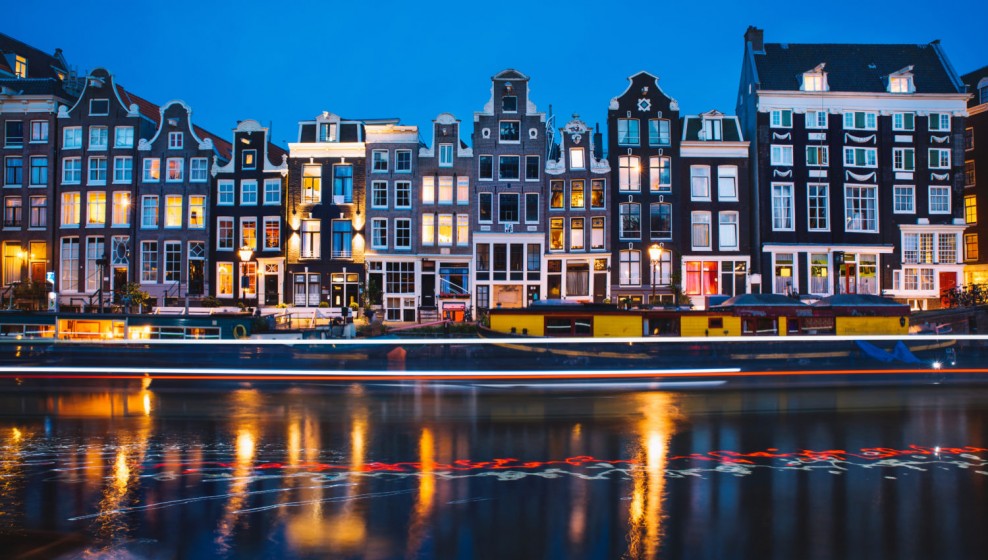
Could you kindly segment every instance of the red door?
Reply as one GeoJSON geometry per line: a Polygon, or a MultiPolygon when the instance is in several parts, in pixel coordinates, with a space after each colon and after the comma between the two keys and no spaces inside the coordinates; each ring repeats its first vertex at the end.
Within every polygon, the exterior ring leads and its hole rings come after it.
{"type": "Polygon", "coordinates": [[[939,272],[939,282],[941,297],[941,305],[945,306],[949,306],[949,298],[947,294],[957,286],[957,272],[939,272]]]}

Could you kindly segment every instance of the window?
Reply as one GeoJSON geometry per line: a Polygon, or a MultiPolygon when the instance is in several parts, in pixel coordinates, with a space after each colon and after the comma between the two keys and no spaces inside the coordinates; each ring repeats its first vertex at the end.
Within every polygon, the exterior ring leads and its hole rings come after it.
{"type": "Polygon", "coordinates": [[[929,169],[950,169],[950,149],[933,148],[929,148],[929,169]]]}
{"type": "Polygon", "coordinates": [[[182,227],[183,209],[183,200],[181,195],[167,195],[165,198],[165,222],[164,226],[167,228],[178,228],[182,227]]]}
{"type": "Polygon", "coordinates": [[[584,218],[570,218],[570,250],[577,251],[581,251],[585,249],[585,222],[584,218]]]}
{"type": "Polygon", "coordinates": [[[177,149],[181,149],[184,144],[184,134],[181,132],[169,132],[168,137],[168,148],[172,150],[177,149]]]}
{"type": "Polygon", "coordinates": [[[89,150],[106,150],[108,146],[108,129],[104,126],[91,126],[89,129],[89,150]]]}
{"type": "Polygon", "coordinates": [[[844,129],[853,130],[873,130],[877,129],[877,114],[873,112],[845,112],[843,115],[843,121],[844,129]]]}
{"type": "Polygon", "coordinates": [[[738,189],[737,185],[738,171],[738,166],[722,165],[718,167],[718,199],[722,201],[734,201],[738,200],[738,189]]]}
{"type": "Polygon", "coordinates": [[[30,141],[33,143],[43,143],[48,141],[49,133],[49,125],[48,121],[31,121],[31,134],[30,141]]]}
{"type": "Polygon", "coordinates": [[[829,150],[827,146],[806,146],[806,162],[808,166],[829,166],[829,150]]]}
{"type": "Polygon", "coordinates": [[[915,150],[912,148],[893,148],[893,170],[898,171],[915,171],[915,150]]]}
{"type": "Polygon", "coordinates": [[[969,151],[974,149],[974,137],[973,128],[969,127],[965,129],[964,138],[964,147],[965,151],[969,151]]]}
{"type": "Polygon", "coordinates": [[[516,142],[520,141],[520,125],[519,121],[513,120],[508,120],[499,122],[499,139],[503,142],[516,142]]]}
{"type": "Polygon", "coordinates": [[[379,173],[388,171],[389,155],[388,150],[372,150],[372,172],[379,173]]]}
{"type": "MultiPolygon", "coordinates": [[[[234,250],[234,217],[217,217],[217,250],[234,250]]],[[[303,229],[305,223],[303,221],[303,229]]]]}
{"type": "Polygon", "coordinates": [[[63,238],[60,254],[61,259],[60,280],[59,286],[62,291],[77,292],[79,287],[79,258],[80,244],[78,238],[75,237],[71,238],[63,238]]]}
{"type": "Polygon", "coordinates": [[[133,178],[133,158],[129,156],[118,156],[114,158],[113,183],[130,183],[133,178]]]}
{"type": "Polygon", "coordinates": [[[704,211],[695,211],[691,213],[691,244],[693,249],[711,249],[711,238],[710,234],[711,224],[711,213],[704,211]]]}
{"type": "Polygon", "coordinates": [[[371,221],[371,247],[377,249],[383,249],[387,247],[387,218],[373,218],[371,221]]]}
{"type": "Polygon", "coordinates": [[[808,72],[803,74],[803,91],[817,92],[826,91],[826,77],[825,73],[819,72],[808,72]]]}
{"type": "Polygon", "coordinates": [[[201,229],[205,227],[205,211],[206,197],[202,195],[189,195],[189,210],[188,227],[191,229],[201,229]]]}
{"type": "Polygon", "coordinates": [[[981,85],[984,81],[983,79],[982,82],[979,82],[978,95],[979,93],[979,104],[983,104],[988,103],[988,83],[981,85]]]}
{"type": "Polygon", "coordinates": [[[5,147],[22,147],[24,140],[24,136],[23,123],[20,121],[12,121],[8,120],[5,124],[5,147]]]}
{"type": "Polygon", "coordinates": [[[978,245],[978,238],[976,233],[964,234],[965,254],[965,260],[978,260],[979,256],[978,245]]]}
{"type": "Polygon", "coordinates": [[[19,228],[22,226],[23,214],[23,198],[19,196],[9,196],[4,198],[4,213],[3,228],[19,228]]]}
{"type": "Polygon", "coordinates": [[[737,250],[739,246],[738,234],[739,222],[739,215],[737,211],[719,212],[719,241],[718,245],[720,250],[737,250]]]}
{"type": "Polygon", "coordinates": [[[469,243],[469,216],[465,214],[456,214],[456,237],[458,246],[467,246],[469,243]]]}
{"type": "Polygon", "coordinates": [[[112,208],[111,225],[114,227],[126,227],[130,225],[130,217],[131,193],[124,191],[117,191],[112,194],[112,208]]]}
{"type": "Polygon", "coordinates": [[[422,178],[422,204],[435,204],[435,177],[430,175],[422,178]]]}
{"type": "Polygon", "coordinates": [[[134,128],[131,126],[117,126],[114,130],[114,147],[119,148],[132,148],[134,144],[134,128]]]}
{"type": "Polygon", "coordinates": [[[807,184],[808,229],[811,231],[829,231],[829,186],[825,184],[807,184]]]}
{"type": "Polygon", "coordinates": [[[826,253],[809,254],[810,268],[810,293],[817,294],[826,294],[830,293],[830,285],[828,280],[829,258],[826,253]]]}
{"type": "Polygon", "coordinates": [[[935,186],[931,185],[929,188],[929,212],[932,214],[951,214],[951,208],[950,187],[946,186],[935,186]]]}
{"type": "Polygon", "coordinates": [[[453,218],[451,214],[439,214],[438,233],[438,245],[443,246],[451,246],[453,243],[453,218]]]}
{"type": "Polygon", "coordinates": [[[89,164],[87,184],[96,185],[105,185],[107,177],[107,162],[106,157],[101,156],[97,157],[90,157],[88,163],[89,164]]]}
{"type": "Polygon", "coordinates": [[[264,179],[264,191],[263,195],[264,197],[263,205],[279,205],[281,202],[281,179],[264,179]]]}
{"type": "Polygon", "coordinates": [[[241,183],[241,197],[240,204],[243,206],[257,206],[258,194],[257,190],[258,185],[256,180],[243,180],[241,183]]]}
{"type": "Polygon", "coordinates": [[[560,210],[565,208],[565,183],[561,180],[552,180],[550,183],[550,209],[558,209],[560,210]]]}
{"type": "Polygon", "coordinates": [[[30,207],[29,228],[43,228],[47,227],[47,196],[41,195],[36,196],[31,196],[29,200],[30,207]]]}
{"type": "Polygon", "coordinates": [[[650,239],[655,240],[668,240],[672,238],[672,204],[667,202],[650,203],[650,239]]]}
{"type": "Polygon", "coordinates": [[[771,145],[770,152],[771,156],[770,165],[778,165],[791,166],[793,163],[793,147],[789,145],[771,145]]]}
{"type": "Polygon", "coordinates": [[[786,294],[793,288],[795,275],[794,272],[794,256],[790,253],[776,253],[774,261],[774,293],[786,294]]]}
{"type": "Polygon", "coordinates": [[[493,180],[493,156],[487,155],[482,155],[478,157],[478,176],[479,180],[493,180]]]}
{"type": "Polygon", "coordinates": [[[969,195],[964,197],[965,221],[966,224],[973,224],[977,223],[977,199],[976,195],[969,195]]]}
{"type": "Polygon", "coordinates": [[[605,179],[595,179],[591,181],[591,208],[596,209],[601,209],[605,208],[605,179]]]}
{"type": "Polygon", "coordinates": [[[303,165],[302,188],[302,204],[317,204],[321,202],[321,165],[303,165]]]}
{"type": "Polygon", "coordinates": [[[791,128],[792,124],[792,110],[772,110],[770,114],[770,126],[773,128],[791,128]]]}
{"type": "Polygon", "coordinates": [[[499,156],[499,176],[500,180],[518,180],[520,176],[520,156],[499,156]]]}
{"type": "Polygon", "coordinates": [[[622,239],[640,239],[641,235],[640,226],[640,204],[636,203],[621,203],[619,207],[620,230],[618,235],[622,239]]]}
{"type": "Polygon", "coordinates": [[[234,181],[230,180],[221,180],[217,182],[217,206],[232,206],[235,200],[234,193],[234,181]]]}
{"type": "Polygon", "coordinates": [[[853,232],[877,232],[877,187],[865,185],[845,185],[845,211],[846,231],[853,232]]]}
{"type": "Polygon", "coordinates": [[[333,220],[332,225],[332,244],[333,258],[350,258],[352,255],[352,240],[353,230],[351,221],[347,220],[333,220]]]}
{"type": "Polygon", "coordinates": [[[893,113],[893,130],[898,131],[913,131],[915,128],[915,113],[908,112],[910,113],[893,113]]]}
{"type": "Polygon", "coordinates": [[[190,158],[190,171],[189,178],[190,182],[207,182],[208,164],[208,158],[190,158]]]}
{"type": "Polygon", "coordinates": [[[106,222],[106,193],[101,191],[95,191],[87,193],[87,226],[103,226],[106,222]]]}
{"type": "Polygon", "coordinates": [[[605,217],[592,217],[591,220],[592,225],[591,238],[591,250],[605,250],[605,217]]]}
{"type": "Polygon", "coordinates": [[[951,129],[950,115],[946,113],[931,113],[929,116],[929,131],[950,131],[951,129]]]}
{"type": "Polygon", "coordinates": [[[965,162],[965,186],[975,186],[976,182],[975,167],[975,160],[969,160],[965,162]]]}
{"type": "Polygon", "coordinates": [[[397,218],[395,221],[395,249],[411,249],[411,220],[407,218],[397,218]]]}
{"type": "Polygon", "coordinates": [[[826,111],[807,111],[805,114],[805,127],[808,129],[826,129],[828,126],[828,115],[826,111]]]}
{"type": "Polygon", "coordinates": [[[585,180],[572,180],[570,190],[570,209],[581,209],[585,208],[585,180]]]}
{"type": "Polygon", "coordinates": [[[649,160],[650,164],[650,192],[671,192],[671,158],[659,156],[651,156],[649,160]]]}
{"type": "Polygon", "coordinates": [[[318,140],[320,142],[337,142],[337,123],[319,123],[318,140]]]}
{"type": "Polygon", "coordinates": [[[79,184],[81,181],[81,158],[77,157],[70,158],[63,158],[62,180],[63,184],[79,184]]]}
{"type": "Polygon", "coordinates": [[[301,227],[301,241],[300,258],[312,258],[317,259],[321,257],[321,222],[318,220],[302,220],[301,227]]]}
{"type": "Polygon", "coordinates": [[[794,228],[794,197],[792,184],[772,184],[772,229],[775,231],[792,231],[794,228]]]}
{"type": "Polygon", "coordinates": [[[617,124],[618,146],[636,146],[640,145],[639,119],[618,119],[617,124]]]}
{"type": "Polygon", "coordinates": [[[877,167],[877,148],[860,148],[844,147],[844,165],[850,167],[868,167],[872,168],[877,167]]]}
{"type": "Polygon", "coordinates": [[[184,158],[167,158],[166,164],[167,166],[166,177],[166,181],[171,182],[178,182],[183,180],[184,176],[184,158]]]}
{"type": "Polygon", "coordinates": [[[641,255],[640,251],[634,250],[621,250],[619,257],[619,284],[622,286],[637,286],[641,285],[641,255]]]}
{"type": "Polygon", "coordinates": [[[14,75],[18,78],[23,79],[27,77],[28,64],[26,58],[15,54],[14,59],[14,75]]]}
{"type": "Polygon", "coordinates": [[[478,221],[482,223],[493,223],[493,193],[485,192],[479,194],[478,215],[478,221]]]}
{"type": "Polygon", "coordinates": [[[164,244],[164,282],[181,282],[181,264],[182,246],[181,242],[175,241],[166,241],[164,244]]]}
{"type": "Polygon", "coordinates": [[[149,196],[142,196],[142,215],[141,228],[157,228],[158,224],[158,196],[149,195],[149,196]]]}
{"type": "Polygon", "coordinates": [[[453,177],[449,176],[440,176],[439,179],[438,198],[439,204],[447,205],[453,203],[453,177]]]}
{"type": "Polygon", "coordinates": [[[711,200],[710,185],[710,166],[705,166],[695,165],[690,167],[691,179],[691,198],[694,200],[711,200]]]}
{"type": "Polygon", "coordinates": [[[371,204],[372,208],[387,208],[388,204],[388,183],[385,181],[373,181],[371,184],[371,204]]]}
{"type": "Polygon", "coordinates": [[[232,297],[233,293],[233,263],[229,262],[219,262],[217,265],[217,270],[216,274],[217,280],[217,286],[216,293],[218,297],[232,297]]]}
{"type": "Polygon", "coordinates": [[[534,193],[530,192],[525,194],[525,223],[538,223],[539,221],[540,210],[539,199],[539,193],[534,193]]]}
{"type": "Polygon", "coordinates": [[[142,182],[158,182],[160,179],[160,159],[156,158],[143,158],[143,169],[142,182]]]}
{"type": "Polygon", "coordinates": [[[517,96],[506,96],[508,95],[502,97],[502,112],[517,112],[517,96]]]}
{"type": "Polygon", "coordinates": [[[278,250],[280,247],[280,218],[276,216],[267,216],[263,218],[264,234],[264,250],[278,250]]]}
{"type": "Polygon", "coordinates": [[[257,217],[241,217],[241,221],[240,242],[239,247],[246,247],[252,250],[257,250],[257,217]]]}
{"type": "Polygon", "coordinates": [[[915,212],[915,187],[910,185],[895,185],[893,188],[893,202],[894,206],[893,213],[905,213],[910,214],[915,212]]]}
{"type": "Polygon", "coordinates": [[[465,176],[457,176],[456,181],[456,187],[457,191],[456,196],[457,205],[468,205],[470,201],[469,190],[469,177],[465,176]]]}
{"type": "Polygon", "coordinates": [[[19,156],[5,158],[4,181],[4,186],[21,186],[23,183],[23,158],[19,156]]]}
{"type": "Polygon", "coordinates": [[[619,191],[624,192],[640,192],[640,169],[639,158],[636,156],[619,156],[619,191]]]}
{"type": "Polygon", "coordinates": [[[670,121],[665,119],[649,119],[649,146],[666,146],[670,144],[670,121]]]}
{"type": "Polygon", "coordinates": [[[349,164],[338,164],[333,166],[334,180],[333,189],[334,203],[338,203],[339,197],[342,197],[342,203],[353,203],[353,166],[349,164]]]}
{"type": "Polygon", "coordinates": [[[498,198],[498,221],[502,223],[517,223],[520,221],[519,206],[519,195],[514,193],[499,193],[498,198]]]}
{"type": "Polygon", "coordinates": [[[712,140],[717,141],[722,140],[722,119],[716,118],[704,118],[701,134],[701,140],[712,140]]]}
{"type": "Polygon", "coordinates": [[[911,76],[891,76],[889,79],[889,87],[888,91],[891,93],[912,93],[914,90],[911,76]]]}
{"type": "Polygon", "coordinates": [[[256,169],[256,150],[250,149],[252,150],[244,150],[242,153],[242,170],[251,170],[256,169]]]}
{"type": "Polygon", "coordinates": [[[540,178],[540,157],[538,156],[529,155],[525,157],[525,181],[538,181],[540,178]]]}
{"type": "Polygon", "coordinates": [[[71,127],[67,127],[63,129],[63,149],[78,149],[82,147],[82,129],[78,126],[71,127]]]}
{"type": "Polygon", "coordinates": [[[944,234],[942,233],[938,235],[938,262],[944,264],[957,264],[957,237],[953,234],[944,234]]]}
{"type": "Polygon", "coordinates": [[[934,234],[931,232],[923,233],[903,233],[902,237],[903,255],[903,262],[911,264],[932,264],[934,261],[934,234]]]}
{"type": "Polygon", "coordinates": [[[141,283],[154,283],[158,281],[158,241],[141,241],[141,283]]]}
{"type": "Polygon", "coordinates": [[[395,209],[406,209],[411,207],[411,182],[407,181],[397,181],[395,184],[395,209]]]}
{"type": "Polygon", "coordinates": [[[575,170],[581,170],[586,168],[585,151],[583,148],[569,148],[570,169],[575,170]]]}
{"type": "Polygon", "coordinates": [[[411,158],[412,154],[411,150],[396,150],[395,155],[395,172],[400,173],[407,173],[411,172],[411,165],[412,167],[411,158]]]}
{"type": "Polygon", "coordinates": [[[90,102],[90,115],[93,116],[108,115],[109,109],[109,99],[91,99],[90,102]]]}
{"type": "MultiPolygon", "coordinates": [[[[411,262],[386,262],[385,286],[385,291],[389,294],[415,294],[415,263],[411,262]]],[[[394,317],[395,320],[400,317],[394,317]]]]}
{"type": "Polygon", "coordinates": [[[30,158],[30,186],[45,186],[48,182],[48,158],[43,156],[35,156],[30,158]]]}

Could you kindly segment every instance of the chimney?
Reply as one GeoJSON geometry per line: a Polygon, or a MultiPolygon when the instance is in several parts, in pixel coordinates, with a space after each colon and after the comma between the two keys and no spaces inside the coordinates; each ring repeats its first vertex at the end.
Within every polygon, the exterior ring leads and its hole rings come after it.
{"type": "Polygon", "coordinates": [[[594,145],[594,157],[599,161],[603,159],[603,148],[602,135],[599,129],[599,123],[595,123],[595,131],[593,135],[594,145]]]}
{"type": "Polygon", "coordinates": [[[746,43],[751,43],[753,52],[760,53],[764,52],[763,30],[753,26],[749,26],[745,33],[744,38],[746,43]]]}

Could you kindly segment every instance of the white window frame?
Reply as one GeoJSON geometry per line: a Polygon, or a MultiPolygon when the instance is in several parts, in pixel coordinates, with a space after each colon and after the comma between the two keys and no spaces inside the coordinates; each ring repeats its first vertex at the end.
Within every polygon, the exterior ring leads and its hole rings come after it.
{"type": "Polygon", "coordinates": [[[389,169],[389,150],[376,150],[372,150],[371,171],[373,173],[388,173],[389,169]]]}
{"type": "Polygon", "coordinates": [[[204,183],[208,181],[208,158],[200,157],[190,158],[189,175],[189,181],[193,183],[204,183]]]}
{"type": "Polygon", "coordinates": [[[793,145],[784,145],[772,144],[770,147],[770,164],[774,166],[793,166],[793,145]]]}
{"type": "Polygon", "coordinates": [[[915,214],[916,210],[915,197],[915,185],[893,185],[893,214],[915,214]],[[900,202],[905,202],[908,201],[908,209],[904,206],[900,206],[900,202]]]}
{"type": "Polygon", "coordinates": [[[860,184],[845,184],[844,193],[844,214],[845,232],[868,233],[879,233],[879,210],[878,189],[878,185],[860,184]],[[871,200],[872,203],[870,211],[873,216],[873,220],[874,224],[872,228],[866,227],[868,223],[867,218],[856,218],[851,214],[853,206],[849,203],[852,189],[856,189],[865,192],[871,193],[871,197],[855,197],[861,200],[871,200]],[[856,228],[851,227],[860,219],[861,226],[856,228]]]}
{"type": "Polygon", "coordinates": [[[772,231],[794,231],[795,227],[795,212],[794,183],[772,183],[771,188],[771,198],[772,204],[771,209],[772,231]],[[777,210],[783,213],[777,215],[777,210]]]}
{"type": "Polygon", "coordinates": [[[277,206],[281,204],[281,188],[282,184],[281,179],[265,179],[263,185],[264,189],[263,198],[263,205],[268,206],[277,206]]]}
{"type": "Polygon", "coordinates": [[[877,148],[845,146],[843,150],[844,154],[844,167],[877,168],[877,148]],[[862,156],[863,163],[858,163],[857,155],[860,153],[862,156]]]}
{"type": "Polygon", "coordinates": [[[713,246],[712,236],[712,213],[709,211],[691,211],[690,245],[692,250],[707,251],[712,250],[713,246]],[[706,245],[696,243],[697,239],[698,225],[701,229],[704,225],[706,229],[706,245]]]}
{"type": "Polygon", "coordinates": [[[943,185],[930,185],[928,189],[928,206],[930,214],[951,214],[952,210],[951,190],[949,186],[943,185]]]}
{"type": "Polygon", "coordinates": [[[735,211],[722,211],[718,213],[718,249],[722,251],[737,251],[740,246],[739,234],[740,230],[739,216],[739,212],[735,211]],[[734,244],[729,244],[725,243],[725,227],[729,229],[733,228],[733,232],[734,244]]]}
{"type": "Polygon", "coordinates": [[[691,165],[690,170],[691,200],[698,201],[709,201],[712,199],[711,178],[711,169],[709,165],[691,165]]]}
{"type": "Polygon", "coordinates": [[[184,133],[180,131],[173,131],[168,133],[168,150],[176,150],[184,148],[184,133]]]}
{"type": "Polygon", "coordinates": [[[929,131],[934,132],[951,132],[951,117],[949,113],[930,113],[928,118],[929,127],[929,131]]]}
{"type": "Polygon", "coordinates": [[[899,148],[893,148],[893,155],[892,159],[893,163],[893,171],[911,172],[915,171],[915,165],[916,161],[914,148],[908,148],[903,147],[899,148]],[[912,165],[907,167],[906,163],[906,153],[912,153],[912,165]]]}
{"type": "Polygon", "coordinates": [[[830,206],[829,202],[830,196],[829,184],[825,183],[807,183],[807,231],[826,232],[830,231],[830,206]],[[812,212],[814,200],[823,203],[818,206],[822,208],[822,216],[815,218],[824,223],[813,226],[814,218],[812,212]],[[815,188],[816,190],[816,196],[812,196],[815,188]],[[819,189],[823,189],[822,197],[819,189]]]}
{"type": "Polygon", "coordinates": [[[788,109],[778,109],[770,111],[770,128],[792,128],[792,110],[788,109]],[[788,124],[785,122],[788,117],[788,124]]]}
{"type": "Polygon", "coordinates": [[[895,131],[908,131],[910,132],[915,131],[915,113],[911,112],[898,112],[892,114],[892,129],[895,131]],[[906,120],[908,115],[912,119],[911,126],[907,126],[906,120]]]}
{"type": "Polygon", "coordinates": [[[951,156],[950,149],[946,148],[928,148],[928,167],[931,169],[950,169],[951,165],[951,156]]]}
{"type": "Polygon", "coordinates": [[[246,179],[240,181],[240,206],[258,206],[258,183],[256,179],[246,179]],[[253,192],[253,201],[249,200],[249,195],[253,192]],[[248,185],[253,188],[248,189],[248,185]]]}
{"type": "Polygon", "coordinates": [[[824,110],[818,111],[807,111],[805,114],[805,128],[817,130],[822,129],[828,129],[828,112],[824,110]]]}

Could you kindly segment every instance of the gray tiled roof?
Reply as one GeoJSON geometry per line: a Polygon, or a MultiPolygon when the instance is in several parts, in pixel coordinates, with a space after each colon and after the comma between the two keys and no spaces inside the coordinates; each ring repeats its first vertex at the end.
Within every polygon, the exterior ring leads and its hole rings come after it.
{"type": "Polygon", "coordinates": [[[949,64],[943,56],[938,43],[916,45],[902,44],[793,44],[765,43],[765,55],[755,54],[755,59],[761,90],[799,91],[803,74],[824,62],[830,91],[851,92],[887,92],[887,76],[912,65],[916,93],[962,93],[963,89],[949,64]]]}

